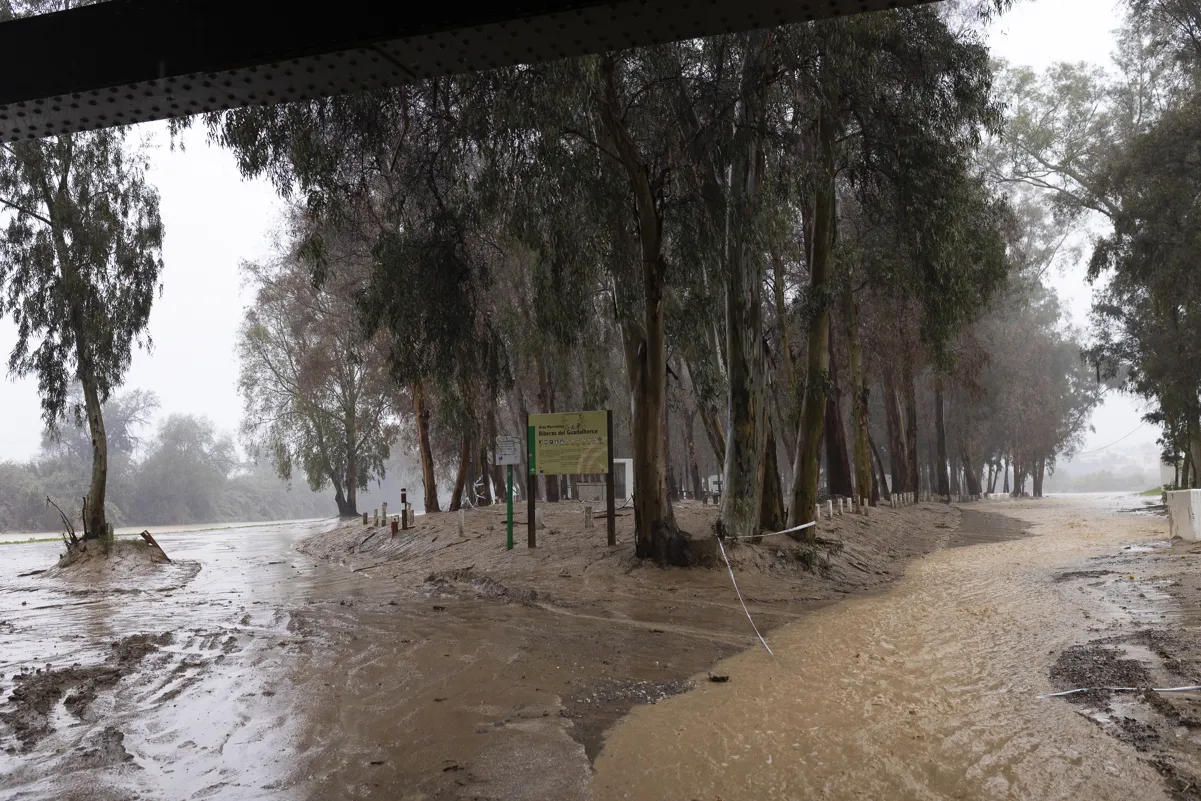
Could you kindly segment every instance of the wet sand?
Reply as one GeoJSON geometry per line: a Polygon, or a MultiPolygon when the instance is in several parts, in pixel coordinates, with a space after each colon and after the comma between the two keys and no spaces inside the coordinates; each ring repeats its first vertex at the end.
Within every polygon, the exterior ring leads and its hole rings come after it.
{"type": "MultiPolygon", "coordinates": [[[[504,551],[500,510],[473,511],[461,537],[455,515],[419,517],[417,529],[396,539],[351,523],[331,532],[328,523],[161,535],[158,539],[175,562],[154,573],[79,580],[37,572],[53,564],[60,547],[53,543],[7,546],[0,601],[0,715],[16,710],[21,672],[54,671],[63,693],[47,699],[46,729],[31,741],[0,720],[0,798],[583,798],[604,731],[636,704],[652,703],[689,688],[692,675],[756,642],[723,570],[662,570],[637,563],[631,552],[632,514],[621,513],[617,549],[604,546],[604,527],[584,530],[579,506],[547,509],[539,549],[504,551]],[[132,635],[170,638],[135,665],[102,682],[87,706],[66,703],[78,690],[71,671],[106,670],[115,644],[132,635]]],[[[945,544],[958,518],[954,509],[914,507],[822,523],[819,547],[806,550],[787,540],[732,550],[744,591],[760,625],[770,630],[849,594],[885,586],[913,558],[945,544]]],[[[712,523],[713,507],[682,505],[679,519],[695,531],[712,523]]]]}
{"type": "Polygon", "coordinates": [[[1077,706],[1060,699],[1038,700],[1037,695],[1060,689],[1051,674],[1064,653],[1092,638],[1099,624],[1106,631],[1136,627],[1139,613],[1101,593],[1080,592],[1065,570],[1163,540],[1166,520],[1108,512],[1086,498],[979,504],[964,513],[961,538],[976,545],[944,550],[916,562],[887,594],[839,603],[769,636],[776,657],[755,649],[722,662],[717,669],[731,678],[727,684],[699,683],[694,691],[652,707],[636,708],[606,739],[591,786],[597,799],[848,799],[871,798],[936,799],[1154,799],[1174,788],[1162,781],[1155,765],[1077,706]],[[1028,520],[1032,537],[1008,538],[1004,529],[976,508],[1028,520]]]}
{"type": "MultiPolygon", "coordinates": [[[[1145,756],[1098,724],[1080,704],[1032,699],[1055,685],[1050,673],[1059,655],[1098,636],[1087,624],[1103,602],[1057,576],[1128,545],[1164,537],[1166,521],[1116,513],[1087,500],[877,509],[822,523],[815,550],[784,540],[730,551],[749,608],[777,654],[773,660],[757,643],[723,570],[662,570],[637,563],[631,552],[632,514],[618,517],[619,547],[605,547],[603,521],[585,531],[578,506],[548,507],[538,549],[505,551],[500,510],[472,511],[460,536],[456,515],[430,515],[397,539],[354,523],[330,531],[328,523],[159,536],[178,567],[133,581],[77,582],[30,572],[53,564],[54,544],[8,545],[0,595],[0,716],[15,711],[20,671],[101,670],[120,662],[112,646],[141,633],[156,644],[81,706],[77,683],[49,702],[48,731],[29,743],[0,719],[0,798],[344,798],[461,799],[689,798],[1156,798],[1168,787],[1145,756]],[[1032,527],[980,514],[999,511],[1034,522],[1032,527]],[[731,676],[723,685],[706,681],[710,669],[731,676]]],[[[713,509],[685,503],[678,512],[683,527],[696,532],[712,524],[713,509]]]]}

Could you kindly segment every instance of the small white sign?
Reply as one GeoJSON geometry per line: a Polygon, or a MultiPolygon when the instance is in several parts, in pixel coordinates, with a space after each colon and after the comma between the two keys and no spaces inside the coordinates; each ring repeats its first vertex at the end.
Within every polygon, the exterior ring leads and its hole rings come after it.
{"type": "Polygon", "coordinates": [[[498,437],[496,442],[495,453],[495,465],[516,465],[520,464],[521,458],[521,442],[520,438],[514,437],[498,437]]]}

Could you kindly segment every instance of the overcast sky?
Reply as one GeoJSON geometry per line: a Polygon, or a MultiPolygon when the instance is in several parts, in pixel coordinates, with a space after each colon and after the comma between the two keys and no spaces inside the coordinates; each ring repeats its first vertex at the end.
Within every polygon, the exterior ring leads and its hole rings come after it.
{"type": "MultiPolygon", "coordinates": [[[[220,428],[235,433],[240,419],[234,337],[246,302],[237,267],[240,261],[264,256],[282,207],[268,183],[242,181],[229,154],[206,145],[199,131],[188,136],[186,151],[170,150],[164,125],[151,123],[139,129],[156,143],[149,179],[160,189],[165,227],[163,294],[155,303],[150,324],[154,350],[136,353],[125,386],[153,389],[162,399],[162,413],[178,412],[209,416],[220,428]]],[[[996,55],[1012,63],[1042,68],[1056,61],[1108,62],[1113,32],[1121,19],[1114,0],[1027,0],[994,25],[989,42],[996,55]]],[[[38,449],[41,426],[35,381],[0,379],[0,460],[27,458],[38,449]]],[[[1141,413],[1133,400],[1112,394],[1094,416],[1095,433],[1089,437],[1085,449],[1100,448],[1126,435],[1139,426],[1141,413]]],[[[1083,264],[1052,279],[1078,327],[1085,324],[1091,291],[1083,279],[1083,264]]],[[[0,353],[6,358],[14,340],[14,326],[5,319],[0,322],[0,353]]],[[[1156,431],[1148,425],[1122,441],[1121,449],[1156,439],[1156,431]]]]}

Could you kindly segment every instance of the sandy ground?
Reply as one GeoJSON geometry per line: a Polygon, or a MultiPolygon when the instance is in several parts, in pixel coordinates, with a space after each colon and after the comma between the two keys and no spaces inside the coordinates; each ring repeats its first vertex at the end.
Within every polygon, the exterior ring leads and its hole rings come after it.
{"type": "MultiPolygon", "coordinates": [[[[1087,498],[987,503],[963,512],[963,529],[988,531],[997,521],[974,510],[982,508],[1027,520],[1032,536],[941,551],[915,563],[887,594],[847,601],[802,619],[768,637],[776,656],[754,649],[720,663],[716,670],[731,677],[727,684],[699,683],[694,691],[652,707],[638,707],[607,736],[591,785],[597,799],[859,799],[1144,799],[1195,796],[1193,757],[1197,741],[1186,716],[1201,696],[1148,694],[1121,704],[1102,693],[1103,710],[1039,694],[1120,680],[1160,686],[1196,682],[1191,635],[1179,636],[1173,600],[1164,596],[1154,613],[1149,591],[1168,571],[1193,576],[1201,553],[1165,543],[1166,520],[1108,510],[1087,498]],[[1181,650],[1156,654],[1139,643],[1179,643],[1181,650]],[[1100,647],[1116,649],[1142,668],[1116,664],[1115,654],[1097,652],[1100,647]]],[[[1191,578],[1176,587],[1194,606],[1198,582],[1191,578]]]]}
{"type": "MultiPolygon", "coordinates": [[[[369,793],[412,793],[424,798],[565,799],[587,797],[592,761],[600,751],[604,731],[631,709],[687,690],[714,661],[757,643],[725,570],[660,569],[637,561],[632,552],[633,515],[627,509],[617,520],[618,546],[606,547],[603,520],[586,530],[579,505],[545,506],[536,550],[527,548],[519,527],[514,550],[504,551],[504,510],[469,510],[461,537],[457,514],[419,516],[416,530],[396,536],[355,523],[301,542],[301,551],[371,577],[373,592],[392,597],[378,619],[370,609],[378,600],[355,601],[355,625],[369,625],[370,637],[341,639],[330,647],[365,672],[318,724],[332,741],[349,719],[376,721],[363,727],[375,737],[382,764],[362,777],[358,763],[332,748],[319,758],[322,792],[353,780],[369,793]],[[400,644],[390,630],[413,597],[425,599],[408,614],[400,644]],[[423,737],[409,742],[415,721],[423,737]]],[[[742,591],[759,626],[766,632],[850,594],[871,590],[894,580],[910,559],[942,546],[953,537],[959,512],[932,504],[822,521],[817,548],[802,546],[783,536],[729,549],[742,591]]],[[[715,508],[686,502],[676,509],[680,527],[695,533],[713,527],[715,508]]],[[[343,627],[314,610],[305,629],[328,634],[343,627]]]]}
{"type": "MultiPolygon", "coordinates": [[[[758,644],[724,570],[657,569],[632,558],[632,513],[618,517],[619,546],[605,546],[604,520],[585,530],[579,506],[546,507],[538,548],[505,549],[502,509],[468,511],[460,534],[457,514],[419,516],[416,529],[397,536],[356,523],[242,529],[158,537],[175,562],[143,575],[81,577],[41,571],[53,564],[51,544],[12,546],[0,590],[0,799],[364,798],[421,799],[1121,798],[1193,797],[1193,697],[1122,694],[1038,700],[1036,695],[1080,682],[1145,681],[1183,684],[1201,655],[1191,638],[1201,585],[1190,570],[1201,553],[1165,543],[1166,519],[1116,511],[1120,503],[1075,499],[882,509],[821,522],[815,549],[781,538],[730,549],[740,588],[775,657],[758,644]]],[[[683,528],[697,533],[713,525],[713,508],[683,503],[677,513],[683,528]]]]}

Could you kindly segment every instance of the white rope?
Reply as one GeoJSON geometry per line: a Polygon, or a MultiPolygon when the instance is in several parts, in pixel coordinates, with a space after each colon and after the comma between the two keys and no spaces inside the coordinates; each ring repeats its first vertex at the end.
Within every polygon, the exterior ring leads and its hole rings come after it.
{"type": "Polygon", "coordinates": [[[726,537],[725,539],[731,540],[752,539],[762,537],[788,534],[808,528],[816,525],[816,521],[807,523],[781,531],[775,532],[768,532],[755,535],[749,535],[734,537],[726,537]]]}
{"type": "Polygon", "coordinates": [[[1201,690],[1201,685],[1179,686],[1181,687],[1159,688],[1117,687],[1082,688],[1046,694],[1037,696],[1038,699],[1044,699],[1065,696],[1078,693],[1097,690],[1101,691],[1118,692],[1138,692],[1147,689],[1160,693],[1175,692],[1184,692],[1201,690]]]}
{"type": "Polygon", "coordinates": [[[755,625],[747,608],[736,582],[732,568],[720,539],[717,541],[728,570],[737,595],[749,621],[753,629],[768,653],[774,657],[774,654],[755,625]]]}

